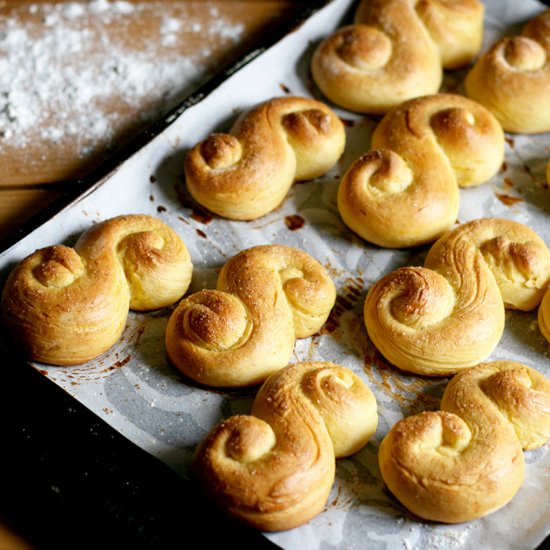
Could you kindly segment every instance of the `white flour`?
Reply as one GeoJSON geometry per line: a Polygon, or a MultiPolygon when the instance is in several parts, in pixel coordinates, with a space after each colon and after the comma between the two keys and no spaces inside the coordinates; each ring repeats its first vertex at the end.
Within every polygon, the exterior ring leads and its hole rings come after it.
{"type": "Polygon", "coordinates": [[[7,147],[23,148],[32,140],[40,140],[43,145],[54,147],[69,143],[76,147],[77,154],[84,156],[112,144],[113,139],[120,130],[139,121],[146,122],[157,117],[205,77],[211,51],[209,45],[191,56],[182,51],[183,37],[200,34],[206,44],[216,43],[227,49],[240,39],[244,29],[242,23],[223,18],[215,6],[207,2],[200,3],[200,10],[213,18],[212,24],[206,25],[197,10],[197,3],[188,3],[175,7],[159,2],[135,4],[121,1],[94,0],[90,2],[42,3],[28,6],[29,20],[22,26],[16,17],[0,20],[0,149],[7,147]],[[125,44],[124,35],[131,18],[145,17],[153,21],[154,33],[139,39],[139,44],[125,44]],[[111,98],[117,98],[117,109],[112,109],[111,98]],[[159,45],[163,53],[159,62],[159,45]]]}

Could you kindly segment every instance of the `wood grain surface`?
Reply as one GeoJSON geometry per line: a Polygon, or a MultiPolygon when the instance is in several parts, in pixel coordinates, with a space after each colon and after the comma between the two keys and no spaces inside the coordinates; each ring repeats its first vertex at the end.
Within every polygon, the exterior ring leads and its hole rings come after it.
{"type": "MultiPolygon", "coordinates": [[[[0,116],[0,241],[13,233],[27,220],[58,197],[64,185],[70,185],[70,181],[87,174],[129,139],[172,107],[210,76],[237,59],[257,44],[269,30],[286,25],[307,3],[288,0],[210,2],[192,1],[170,2],[109,2],[105,0],[93,0],[91,4],[81,3],[88,11],[95,1],[98,16],[78,17],[78,2],[0,2],[0,56],[16,46],[13,40],[18,39],[30,53],[33,47],[56,48],[55,40],[85,38],[72,55],[64,55],[68,50],[67,42],[60,42],[59,55],[46,51],[32,59],[20,56],[21,71],[13,74],[25,79],[47,77],[49,88],[44,87],[50,96],[54,74],[74,75],[74,82],[64,82],[79,92],[80,79],[89,78],[96,70],[98,81],[109,77],[104,70],[121,70],[111,62],[117,52],[125,54],[123,69],[127,70],[133,55],[142,61],[141,53],[157,64],[160,71],[178,58],[188,61],[189,79],[180,78],[175,90],[169,79],[155,86],[136,78],[129,84],[142,87],[141,95],[134,91],[131,101],[116,89],[100,98],[101,105],[90,105],[88,119],[81,109],[73,116],[74,102],[83,98],[71,98],[66,89],[59,89],[60,97],[44,97],[44,113],[33,113],[38,124],[13,129],[2,127],[2,120],[16,120],[0,116]],[[32,75],[23,74],[31,61],[37,66],[32,75]],[[104,124],[97,131],[90,133],[90,125],[104,124]],[[42,59],[51,64],[45,73],[41,64],[42,59]],[[15,30],[26,33],[22,36],[13,34],[15,30]]],[[[32,82],[34,96],[45,93],[37,80],[32,82]]],[[[9,95],[10,90],[0,89],[0,94],[9,95]]]]}

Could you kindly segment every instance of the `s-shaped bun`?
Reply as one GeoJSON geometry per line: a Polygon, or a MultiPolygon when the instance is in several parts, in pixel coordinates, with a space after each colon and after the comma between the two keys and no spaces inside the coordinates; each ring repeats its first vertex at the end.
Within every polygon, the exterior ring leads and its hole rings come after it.
{"type": "Polygon", "coordinates": [[[513,37],[504,37],[497,42],[484,54],[478,60],[466,78],[465,85],[468,96],[482,104],[494,113],[506,131],[521,133],[540,133],[550,131],[550,10],[546,10],[527,23],[521,35],[513,37]]]}
{"type": "Polygon", "coordinates": [[[183,299],[169,319],[166,334],[166,347],[168,355],[175,367],[197,382],[211,386],[246,386],[261,383],[272,373],[287,365],[291,357],[296,339],[313,335],[323,326],[335,302],[336,294],[334,285],[323,266],[302,250],[281,245],[263,245],[244,250],[229,260],[223,267],[218,277],[217,290],[202,290],[183,299]]]}
{"type": "Polygon", "coordinates": [[[451,94],[437,94],[408,101],[386,114],[374,131],[371,150],[355,161],[345,173],[339,185],[337,201],[340,214],[346,225],[364,239],[381,246],[394,248],[420,245],[434,240],[455,223],[459,206],[459,188],[477,185],[492,177],[501,166],[504,152],[504,137],[502,129],[493,115],[481,105],[464,97],[451,94]]]}
{"type": "Polygon", "coordinates": [[[209,210],[225,218],[240,220],[251,220],[265,215],[281,203],[295,180],[305,180],[319,177],[330,169],[342,154],[345,144],[345,133],[343,123],[326,105],[313,99],[297,97],[276,98],[259,105],[239,118],[229,134],[214,133],[194,147],[187,155],[185,161],[185,177],[187,186],[194,199],[209,210]]]}
{"type": "Polygon", "coordinates": [[[550,286],[549,286],[541,302],[538,312],[538,325],[541,332],[545,338],[550,344],[550,286]]]}
{"type": "Polygon", "coordinates": [[[335,458],[349,456],[362,448],[377,428],[377,407],[375,397],[365,383],[350,370],[332,363],[308,362],[288,366],[270,376],[258,392],[252,410],[252,416],[232,416],[213,429],[196,450],[191,470],[209,497],[230,515],[251,526],[266,531],[290,529],[307,521],[319,513],[324,507],[335,476],[335,458]]]}
{"type": "Polygon", "coordinates": [[[192,271],[191,259],[185,245],[174,231],[156,218],[144,215],[127,215],[114,218],[93,226],[81,235],[74,248],[58,245],[38,250],[23,260],[10,274],[2,292],[2,313],[4,322],[13,338],[31,360],[60,365],[79,364],[92,359],[110,348],[118,339],[124,327],[129,309],[143,311],[156,309],[170,305],[179,300],[189,287],[192,271]]]}
{"type": "Polygon", "coordinates": [[[422,413],[403,419],[393,426],[380,445],[379,463],[382,476],[389,489],[406,508],[423,519],[448,523],[459,523],[484,516],[507,504],[516,494],[524,479],[524,458],[522,450],[534,449],[543,445],[550,437],[550,381],[537,371],[512,361],[501,361],[482,364],[457,374],[449,383],[444,393],[439,411],[422,413]]]}
{"type": "Polygon", "coordinates": [[[358,7],[355,17],[355,24],[341,28],[322,42],[313,55],[311,67],[313,78],[325,96],[338,105],[353,111],[377,114],[382,114],[406,100],[437,92],[440,88],[444,68],[455,68],[470,62],[478,52],[481,46],[483,27],[483,4],[477,0],[425,0],[414,2],[407,0],[363,0],[358,7]]]}
{"type": "Polygon", "coordinates": [[[510,220],[485,218],[463,224],[440,238],[429,251],[424,267],[405,267],[395,270],[378,281],[369,290],[364,306],[364,318],[368,335],[380,352],[394,365],[403,370],[426,375],[449,375],[476,364],[485,359],[499,342],[503,331],[505,307],[528,311],[538,306],[550,281],[550,252],[542,239],[528,227],[510,220]]]}

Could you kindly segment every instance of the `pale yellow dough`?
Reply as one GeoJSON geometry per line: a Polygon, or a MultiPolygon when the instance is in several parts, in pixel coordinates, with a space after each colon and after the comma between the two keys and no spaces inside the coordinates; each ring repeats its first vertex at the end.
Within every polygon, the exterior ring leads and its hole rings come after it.
{"type": "Polygon", "coordinates": [[[311,179],[321,176],[335,164],[343,152],[345,144],[345,133],[343,124],[333,111],[321,102],[308,98],[288,96],[264,102],[242,115],[234,125],[229,134],[215,133],[193,147],[186,156],[184,165],[186,185],[195,200],[212,212],[222,217],[237,220],[249,220],[259,218],[276,208],[284,199],[294,181],[311,179]]]}
{"type": "Polygon", "coordinates": [[[454,224],[457,218],[459,205],[459,187],[469,187],[485,182],[495,174],[502,164],[504,152],[504,134],[495,117],[484,107],[464,97],[451,94],[437,94],[407,101],[386,114],[374,131],[371,149],[352,164],[341,179],[337,199],[338,209],[345,224],[362,238],[380,246],[392,248],[415,246],[434,241],[454,224]]]}
{"type": "Polygon", "coordinates": [[[320,362],[306,362],[287,366],[269,377],[258,392],[252,410],[252,416],[239,415],[231,417],[214,428],[196,450],[192,466],[192,472],[208,496],[231,516],[257,529],[271,531],[295,528],[322,512],[335,477],[335,458],[348,456],[361,449],[376,430],[378,418],[375,397],[365,383],[350,370],[335,364],[320,362]]]}
{"type": "Polygon", "coordinates": [[[505,307],[528,311],[537,307],[550,283],[550,252],[542,239],[528,227],[510,220],[483,218],[460,225],[440,238],[429,251],[424,267],[403,267],[383,277],[369,289],[364,306],[364,319],[367,331],[374,344],[389,362],[403,370],[425,375],[447,376],[474,365],[487,358],[498,343],[503,332],[505,307]]]}
{"type": "Polygon", "coordinates": [[[403,419],[393,426],[380,445],[378,458],[383,479],[396,498],[413,513],[426,520],[448,523],[461,523],[485,516],[507,504],[519,490],[524,478],[525,467],[522,449],[534,449],[543,445],[550,437],[550,381],[537,371],[519,363],[510,361],[499,361],[482,364],[457,374],[449,383],[444,393],[439,411],[425,412],[403,419]]]}
{"type": "Polygon", "coordinates": [[[282,245],[263,245],[244,250],[229,260],[223,267],[218,277],[217,290],[204,290],[191,295],[182,300],[169,319],[165,338],[167,353],[174,366],[196,382],[211,386],[246,386],[261,383],[272,373],[287,365],[292,355],[296,339],[310,336],[319,330],[326,320],[335,302],[336,295],[335,286],[324,267],[302,250],[282,245]]]}
{"type": "Polygon", "coordinates": [[[486,53],[481,56],[466,77],[465,84],[467,95],[485,106],[494,113],[506,131],[517,133],[540,133],[550,131],[550,9],[538,15],[526,24],[520,36],[504,37],[494,44],[486,53]]]}
{"type": "Polygon", "coordinates": [[[415,2],[408,0],[363,0],[356,11],[354,24],[339,29],[320,44],[312,57],[311,69],[314,80],[324,95],[334,103],[349,110],[377,114],[382,114],[401,103],[412,98],[435,93],[439,90],[443,75],[443,68],[450,69],[469,63],[479,51],[482,41],[484,6],[477,0],[426,0],[415,2]]]}
{"type": "Polygon", "coordinates": [[[99,355],[111,347],[119,338],[125,325],[129,309],[144,311],[168,306],[178,301],[186,291],[191,280],[192,264],[187,248],[177,234],[160,220],[146,215],[127,215],[113,218],[93,226],[81,235],[74,248],[58,245],[38,250],[23,260],[11,273],[2,291],[2,313],[4,322],[14,340],[32,360],[50,364],[67,365],[83,363],[99,355]]]}

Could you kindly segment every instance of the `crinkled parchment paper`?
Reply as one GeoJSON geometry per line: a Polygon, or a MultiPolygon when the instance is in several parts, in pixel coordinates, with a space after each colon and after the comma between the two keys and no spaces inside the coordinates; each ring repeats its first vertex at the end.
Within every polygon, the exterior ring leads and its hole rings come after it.
{"type": "MultiPolygon", "coordinates": [[[[403,416],[438,407],[447,379],[433,380],[398,372],[381,357],[368,340],[362,321],[362,305],[367,289],[379,277],[400,266],[422,263],[427,248],[398,251],[373,247],[352,234],[341,222],[335,205],[339,176],[359,154],[368,149],[375,119],[338,110],[346,124],[348,143],[344,157],[328,175],[314,182],[295,184],[281,207],[257,221],[234,222],[210,217],[192,207],[182,177],[183,153],[212,130],[227,130],[239,112],[263,100],[285,94],[316,95],[307,71],[314,45],[350,17],[350,0],[335,0],[270,50],[232,76],[214,92],[181,115],[167,129],[126,162],[101,185],[0,256],[0,268],[4,276],[14,263],[39,247],[61,242],[69,244],[90,224],[122,213],[143,212],[159,216],[180,234],[190,250],[195,267],[191,291],[214,286],[218,270],[228,258],[246,247],[268,243],[283,243],[305,249],[327,267],[337,286],[338,300],[325,328],[316,336],[297,342],[293,360],[330,360],[351,368],[367,382],[377,397],[380,419],[378,430],[367,446],[353,457],[338,462],[336,480],[324,511],[301,528],[267,536],[282,547],[292,549],[368,548],[439,549],[478,548],[510,549],[535,547],[550,531],[550,447],[526,453],[527,471],[524,484],[509,506],[483,519],[456,526],[426,524],[414,518],[385,491],[377,465],[377,448],[390,426],[403,416]]],[[[250,410],[254,390],[211,391],[190,385],[167,363],[163,342],[169,309],[147,314],[131,314],[122,339],[107,353],[86,365],[69,368],[34,366],[132,441],[186,477],[192,451],[209,429],[223,417],[250,410]]],[[[528,224],[550,244],[550,193],[544,181],[545,164],[550,155],[550,133],[536,136],[507,136],[506,162],[496,176],[480,187],[461,191],[460,222],[484,216],[502,216],[528,224]]],[[[537,328],[536,313],[507,312],[505,335],[490,359],[515,359],[550,375],[549,347],[537,328]]],[[[533,0],[500,2],[487,2],[484,49],[502,34],[517,31],[520,24],[545,7],[533,0]]],[[[465,70],[445,76],[445,89],[461,93],[465,70]]]]}

